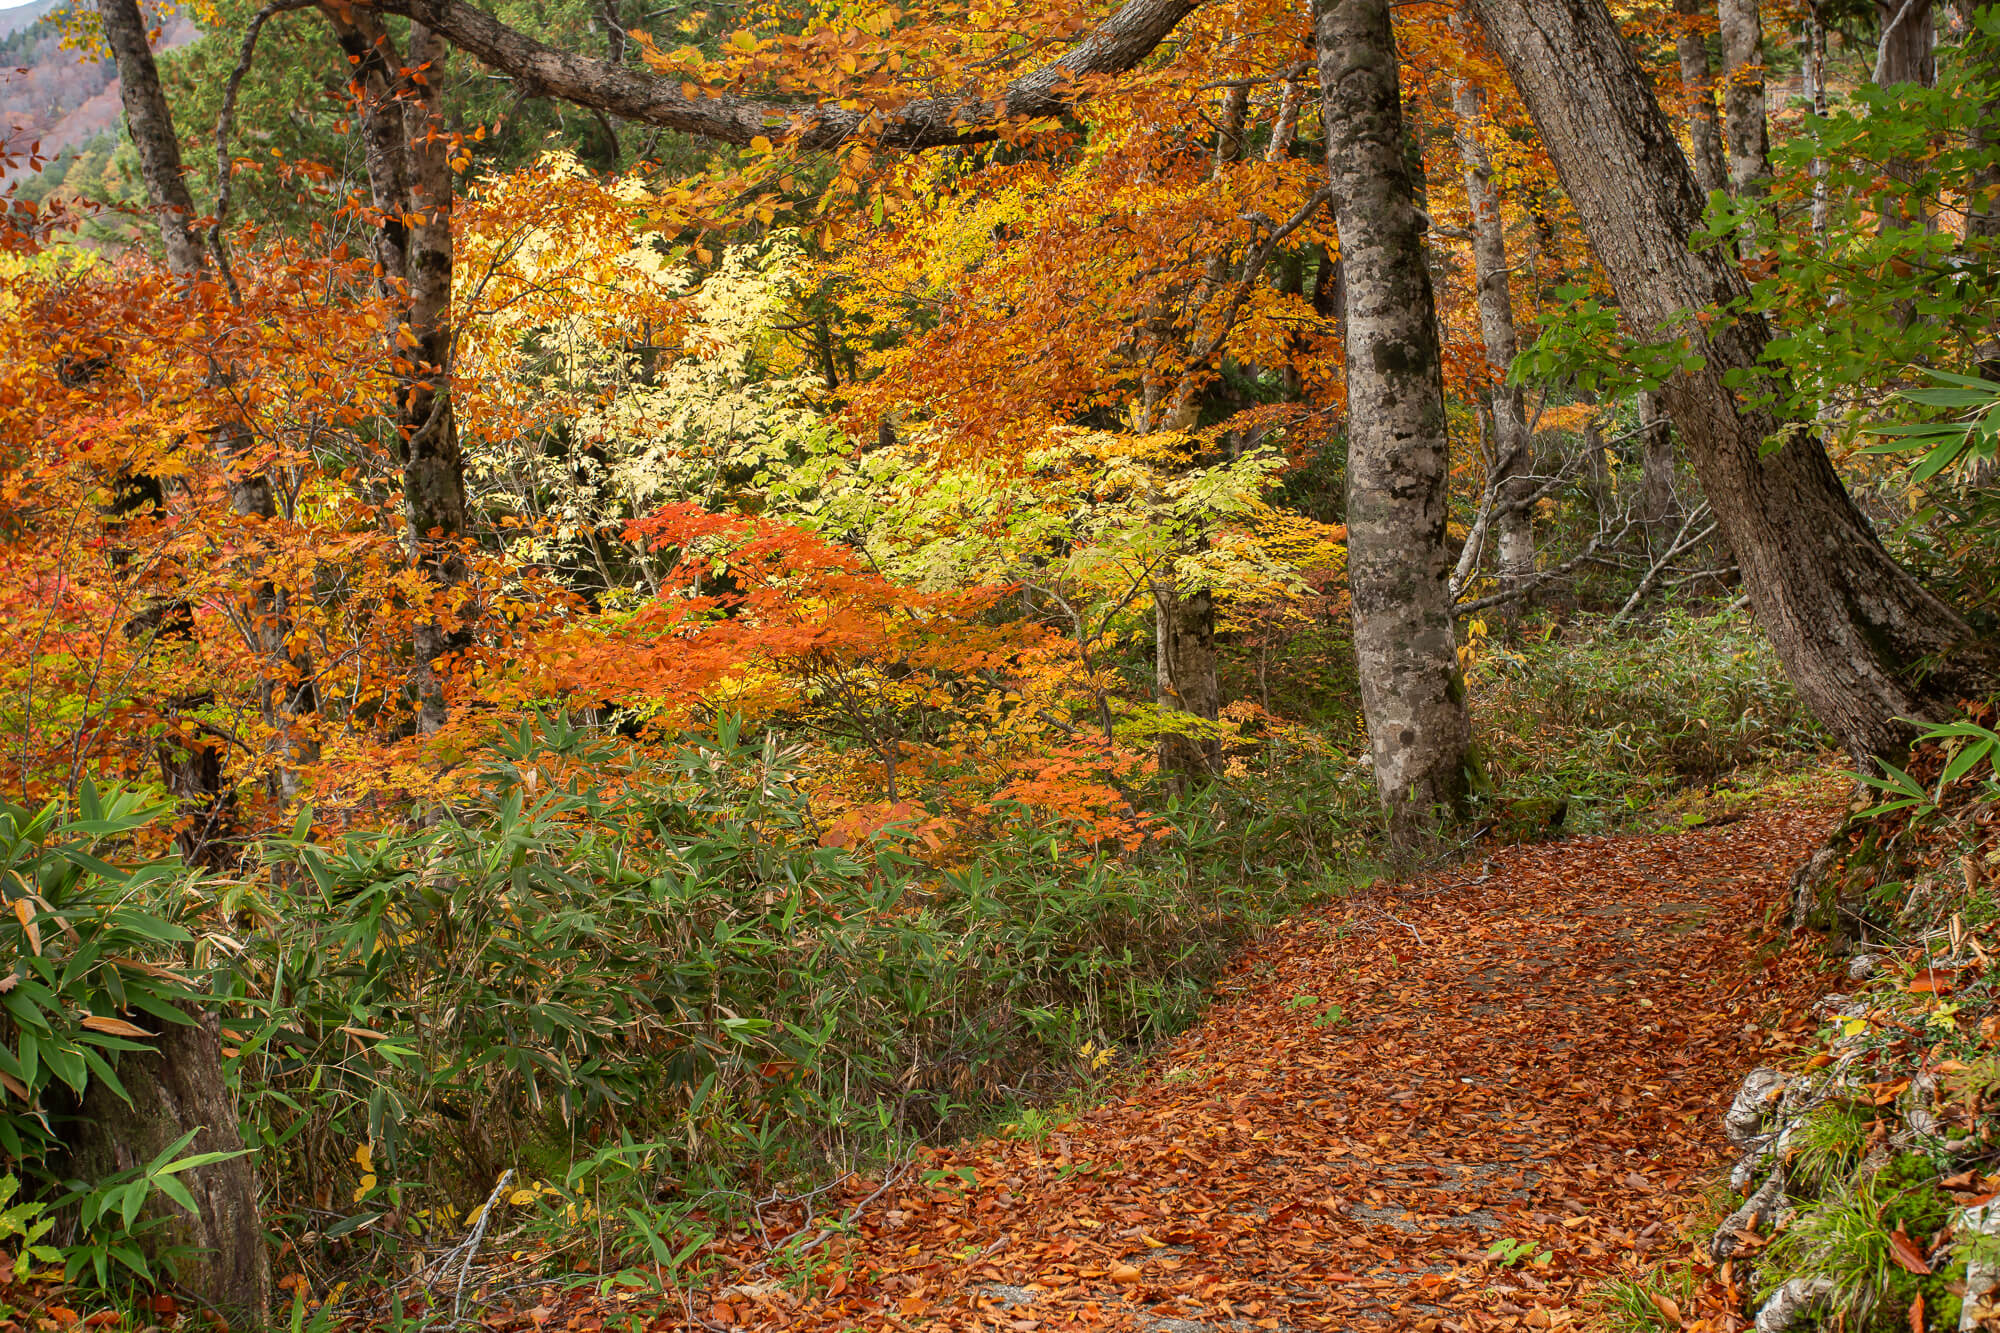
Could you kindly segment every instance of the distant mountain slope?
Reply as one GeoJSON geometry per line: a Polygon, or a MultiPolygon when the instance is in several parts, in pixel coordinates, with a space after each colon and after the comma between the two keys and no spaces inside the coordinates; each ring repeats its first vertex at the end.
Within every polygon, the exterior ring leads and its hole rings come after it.
{"type": "Polygon", "coordinates": [[[0,37],[8,36],[36,22],[59,7],[63,0],[32,0],[31,3],[0,9],[0,37]]]}
{"type": "MultiPolygon", "coordinates": [[[[108,59],[93,59],[63,48],[60,32],[43,18],[63,7],[67,0],[36,0],[29,4],[0,11],[0,146],[13,161],[0,175],[0,181],[23,175],[23,160],[30,147],[38,143],[43,158],[52,158],[66,149],[80,148],[98,135],[118,129],[121,113],[115,65],[108,59]]],[[[178,13],[166,23],[161,49],[185,44],[198,34],[192,22],[178,13]]]]}

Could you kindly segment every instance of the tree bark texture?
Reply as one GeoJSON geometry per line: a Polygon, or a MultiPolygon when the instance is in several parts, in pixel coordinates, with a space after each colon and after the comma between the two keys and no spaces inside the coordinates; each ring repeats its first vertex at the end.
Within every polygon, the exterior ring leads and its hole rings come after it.
{"type": "MultiPolygon", "coordinates": [[[[1163,710],[1182,712],[1209,723],[1218,720],[1220,703],[1215,650],[1214,600],[1209,589],[1178,590],[1169,578],[1153,585],[1156,618],[1156,700],[1163,710]]],[[[1162,772],[1177,782],[1202,779],[1220,771],[1220,740],[1167,735],[1161,738],[1159,760],[1162,772]]]]}
{"type": "Polygon", "coordinates": [[[1519,347],[1509,284],[1509,268],[1500,195],[1494,183],[1490,157],[1481,135],[1485,125],[1484,100],[1480,90],[1468,80],[1457,80],[1453,88],[1458,146],[1470,214],[1478,313],[1488,370],[1488,403],[1494,438],[1493,484],[1499,572],[1503,591],[1509,591],[1534,572],[1536,552],[1532,516],[1525,497],[1533,492],[1533,453],[1522,388],[1508,380],[1519,347]]]}
{"type": "Polygon", "coordinates": [[[1994,679],[1993,659],[1955,611],[1894,562],[1849,496],[1810,423],[1780,420],[1767,408],[1745,405],[1722,380],[1728,371],[1769,373],[1759,360],[1771,334],[1760,316],[1689,322],[1679,312],[1738,301],[1748,290],[1733,257],[1721,249],[1691,250],[1689,240],[1702,213],[1703,194],[1603,0],[1474,0],[1475,9],[1518,86],[1632,327],[1644,337],[1686,336],[1705,357],[1704,365],[1677,373],[1660,394],[1727,542],[1737,555],[1751,603],[1797,687],[1819,718],[1858,755],[1893,754],[1908,741],[1906,718],[1943,718],[1963,695],[1985,690],[1994,679]],[[1782,442],[1765,457],[1765,441],[1782,442]]]}
{"type": "MultiPolygon", "coordinates": [[[[1974,151],[1990,154],[2000,147],[2000,41],[1979,31],[1975,23],[1979,6],[1972,0],[1954,0],[1959,20],[1965,31],[1964,58],[1972,74],[1997,92],[1985,102],[1969,138],[1974,151]]],[[[1966,239],[1968,243],[2000,237],[2000,162],[1976,168],[1967,184],[1967,210],[1966,239]]]]}
{"type": "Polygon", "coordinates": [[[1438,326],[1404,128],[1389,0],[1314,0],[1316,50],[1327,132],[1326,152],[1343,268],[1349,427],[1348,491],[1349,579],[1361,692],[1378,788],[1394,836],[1415,842],[1440,810],[1459,806],[1465,790],[1470,723],[1460,674],[1447,580],[1452,566],[1446,543],[1448,458],[1438,326]]]}
{"type": "Polygon", "coordinates": [[[190,277],[201,269],[201,250],[193,232],[194,206],[182,173],[182,162],[171,116],[148,39],[148,27],[136,0],[101,0],[98,7],[104,35],[119,71],[120,93],[128,129],[135,146],[151,207],[160,227],[167,265],[177,276],[190,277]]]}
{"type": "Polygon", "coordinates": [[[1149,54],[1201,0],[1128,0],[1094,32],[1070,45],[1060,58],[1019,77],[993,97],[954,96],[921,98],[881,112],[860,104],[771,102],[731,96],[687,98],[678,80],[657,78],[613,63],[553,48],[511,28],[465,0],[372,0],[370,8],[411,18],[492,67],[515,76],[539,92],[627,119],[743,146],[759,135],[776,139],[794,132],[800,148],[830,150],[859,135],[872,115],[883,117],[879,141],[886,148],[908,150],[992,140],[1007,121],[1063,115],[1087,92],[1093,77],[1128,70],[1149,54]]]}
{"type": "MultiPolygon", "coordinates": [[[[129,1104],[99,1080],[88,1085],[66,1139],[77,1173],[92,1182],[149,1161],[193,1129],[198,1131],[187,1152],[238,1152],[243,1148],[235,1107],[225,1087],[213,1015],[204,1015],[192,1026],[171,1026],[159,1036],[155,1054],[130,1054],[119,1063],[120,1079],[131,1099],[129,1104]]],[[[192,1248],[195,1257],[177,1276],[189,1294],[243,1323],[263,1321],[270,1299],[270,1269],[258,1210],[261,1187],[251,1158],[239,1157],[182,1172],[181,1178],[201,1208],[194,1218],[155,1195],[147,1211],[169,1218],[162,1243],[192,1248]]],[[[150,204],[160,224],[167,266],[180,279],[197,279],[205,269],[171,112],[160,83],[145,21],[135,0],[99,0],[103,30],[117,62],[127,126],[139,154],[150,204]]],[[[230,798],[219,746],[191,741],[187,753],[163,746],[159,755],[164,783],[194,814],[193,838],[183,843],[191,861],[211,864],[223,843],[207,836],[228,813],[230,798]]],[[[233,510],[246,517],[269,518],[275,511],[269,480],[261,472],[232,470],[230,489],[233,510]]],[[[114,514],[123,514],[134,502],[158,509],[166,493],[158,477],[120,477],[114,514]]],[[[217,444],[233,463],[243,453],[243,431],[225,425],[216,432],[217,444]]],[[[262,615],[274,598],[266,584],[254,596],[253,615],[262,615]]]]}
{"type": "Polygon", "coordinates": [[[1704,193],[1729,189],[1730,181],[1718,116],[1716,89],[1708,49],[1701,0],[1675,0],[1675,12],[1681,24],[1675,39],[1695,175],[1704,193]]]}
{"type": "Polygon", "coordinates": [[[182,1289],[238,1326],[261,1327],[271,1300],[271,1275],[258,1206],[260,1186],[252,1159],[245,1154],[235,1105],[220,1076],[221,1057],[216,1016],[192,1011],[193,1025],[165,1025],[151,1053],[125,1053],[116,1069],[132,1100],[129,1105],[100,1081],[87,1086],[69,1142],[73,1170],[84,1180],[96,1181],[149,1163],[192,1129],[198,1131],[182,1155],[215,1152],[239,1155],[182,1172],[180,1177],[200,1209],[194,1217],[156,1195],[147,1211],[167,1219],[158,1243],[190,1251],[176,1275],[182,1289]]]}
{"type": "Polygon", "coordinates": [[[1724,119],[1731,189],[1744,198],[1761,192],[1769,175],[1768,134],[1759,0],[1718,0],[1718,21],[1722,45],[1725,81],[1723,95],[1724,119]]]}
{"type": "Polygon", "coordinates": [[[1879,86],[1888,87],[1898,84],[1915,84],[1928,88],[1936,86],[1934,16],[1932,0],[1876,0],[1875,11],[1880,31],[1873,80],[1879,86]]]}
{"type": "MultiPolygon", "coordinates": [[[[451,228],[454,187],[441,100],[448,46],[442,34],[416,21],[409,26],[407,52],[399,56],[377,13],[329,0],[324,10],[354,70],[352,92],[358,102],[375,225],[374,250],[384,295],[401,304],[410,365],[401,385],[397,421],[404,475],[407,539],[412,559],[435,585],[450,585],[464,576],[458,545],[469,528],[462,455],[449,388],[454,335],[450,320],[454,257],[451,228]]],[[[419,620],[414,635],[418,731],[435,732],[448,714],[438,662],[457,642],[452,627],[432,617],[419,620]]]]}
{"type": "Polygon", "coordinates": [[[1675,479],[1676,462],[1670,423],[1658,394],[1649,392],[1640,394],[1639,407],[1642,447],[1641,516],[1652,536],[1659,537],[1657,528],[1672,516],[1676,510],[1675,479]]]}

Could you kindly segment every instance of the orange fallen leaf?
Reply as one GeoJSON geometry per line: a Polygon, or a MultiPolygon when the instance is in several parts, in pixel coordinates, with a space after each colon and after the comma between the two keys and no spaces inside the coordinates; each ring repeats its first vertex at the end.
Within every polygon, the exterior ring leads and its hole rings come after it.
{"type": "Polygon", "coordinates": [[[1922,1252],[1915,1243],[1899,1226],[1890,1235],[1891,1258],[1896,1265],[1913,1274],[1928,1276],[1931,1272],[1922,1252]]]}

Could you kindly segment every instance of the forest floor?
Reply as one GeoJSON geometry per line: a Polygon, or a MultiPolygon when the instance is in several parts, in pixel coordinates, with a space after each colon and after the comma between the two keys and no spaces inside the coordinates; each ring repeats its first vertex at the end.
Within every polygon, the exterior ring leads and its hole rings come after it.
{"type": "MultiPolygon", "coordinates": [[[[1069,1120],[934,1153],[815,1210],[852,1223],[779,1275],[759,1237],[721,1248],[717,1281],[653,1328],[1050,1330],[1080,1328],[1196,1333],[1218,1330],[1583,1328],[1598,1323],[1589,1294],[1603,1280],[1688,1241],[1721,1157],[1720,1114],[1744,1072],[1799,1045],[1816,1028],[1809,1006],[1832,983],[1814,942],[1789,938],[1784,920],[1786,875],[1824,838],[1836,809],[1810,803],[1765,810],[1725,827],[1657,837],[1587,838],[1506,848],[1416,882],[1378,887],[1288,920],[1239,959],[1204,1021],[1153,1057],[1124,1092],[1069,1120]]],[[[641,1307],[530,1311],[543,1328],[625,1326],[641,1307]]]]}

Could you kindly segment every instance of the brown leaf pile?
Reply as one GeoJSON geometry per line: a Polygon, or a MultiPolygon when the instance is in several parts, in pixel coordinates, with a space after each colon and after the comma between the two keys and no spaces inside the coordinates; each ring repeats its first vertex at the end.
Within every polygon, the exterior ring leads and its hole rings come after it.
{"type": "Polygon", "coordinates": [[[1719,1113],[1744,1070],[1792,1050],[1810,1028],[1805,1007],[1827,986],[1806,944],[1787,941],[1781,911],[1786,873],[1826,835],[1831,810],[1810,806],[1770,811],[1729,827],[1662,838],[1587,838],[1509,849],[1416,883],[1382,888],[1289,921],[1240,961],[1206,1020],[1158,1057],[1131,1093],[1034,1141],[991,1140],[936,1154],[878,1192],[848,1234],[814,1250],[811,1270],[782,1282],[750,1239],[713,1252],[729,1274],[682,1311],[653,1311],[653,1328],[1036,1330],[1073,1328],[1158,1330],[1403,1328],[1452,1331],[1581,1326],[1590,1288],[1666,1246],[1720,1160],[1719,1113]]]}

